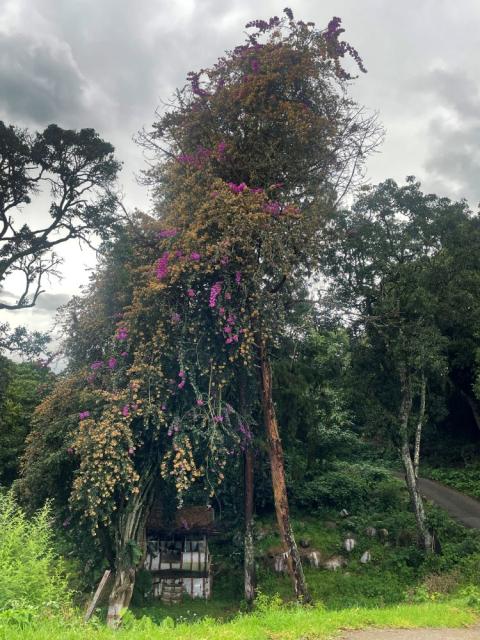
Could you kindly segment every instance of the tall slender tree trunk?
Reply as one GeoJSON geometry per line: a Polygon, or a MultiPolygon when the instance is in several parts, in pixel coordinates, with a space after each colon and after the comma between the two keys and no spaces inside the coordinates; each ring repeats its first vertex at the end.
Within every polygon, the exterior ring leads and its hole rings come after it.
{"type": "Polygon", "coordinates": [[[245,599],[248,604],[252,603],[255,597],[256,581],[253,530],[254,496],[254,454],[251,446],[247,445],[244,458],[245,496],[245,528],[244,551],[244,591],[245,599]]]}
{"type": "Polygon", "coordinates": [[[124,511],[119,516],[115,540],[115,569],[113,585],[109,598],[107,617],[107,626],[117,629],[121,623],[121,617],[122,611],[129,606],[133,592],[137,566],[141,558],[136,556],[139,551],[144,550],[145,540],[145,525],[151,505],[154,483],[154,476],[151,472],[146,478],[140,492],[131,496],[124,511]]]}
{"type": "Polygon", "coordinates": [[[421,379],[420,400],[419,415],[415,434],[414,453],[414,469],[415,477],[418,479],[419,474],[420,458],[422,432],[425,419],[426,403],[426,377],[424,372],[422,371],[421,379]]]}
{"type": "Polygon", "coordinates": [[[291,526],[289,514],[289,508],[285,477],[283,446],[280,438],[272,394],[272,380],[271,367],[266,348],[265,341],[261,335],[258,340],[261,369],[262,402],[265,426],[267,435],[272,481],[276,514],[278,525],[288,569],[292,579],[296,596],[304,603],[310,603],[312,599],[307,586],[300,557],[291,526]]]}
{"type": "Polygon", "coordinates": [[[415,516],[418,531],[425,551],[429,554],[433,549],[433,540],[427,526],[424,506],[422,497],[418,488],[418,482],[415,473],[409,444],[408,429],[408,423],[412,406],[412,396],[410,375],[406,372],[406,367],[402,365],[400,369],[401,395],[400,413],[399,417],[400,421],[400,454],[406,476],[406,482],[415,516]]]}

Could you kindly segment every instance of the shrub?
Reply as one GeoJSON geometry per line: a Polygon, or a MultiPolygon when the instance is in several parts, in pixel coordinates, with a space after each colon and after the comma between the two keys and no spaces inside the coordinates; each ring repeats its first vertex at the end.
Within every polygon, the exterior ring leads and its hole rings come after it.
{"type": "Polygon", "coordinates": [[[298,506],[312,508],[331,508],[339,510],[344,508],[350,511],[371,510],[386,511],[397,508],[402,499],[401,494],[402,490],[400,484],[393,479],[388,471],[365,463],[359,464],[335,462],[330,469],[305,482],[294,491],[294,498],[298,506]]]}
{"type": "Polygon", "coordinates": [[[21,610],[35,608],[57,608],[68,603],[70,595],[66,585],[66,579],[62,572],[62,563],[54,551],[53,534],[50,523],[51,517],[49,507],[45,507],[29,520],[15,501],[11,492],[0,495],[0,610],[21,610]]]}

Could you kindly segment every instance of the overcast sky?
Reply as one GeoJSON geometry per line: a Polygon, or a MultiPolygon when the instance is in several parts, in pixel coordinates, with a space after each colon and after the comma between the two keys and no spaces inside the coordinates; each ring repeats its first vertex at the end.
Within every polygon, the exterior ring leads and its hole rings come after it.
{"type": "MultiPolygon", "coordinates": [[[[253,18],[267,18],[282,11],[285,2],[242,0],[17,0],[0,0],[0,120],[38,130],[53,122],[65,128],[93,127],[116,147],[117,157],[124,162],[121,181],[128,206],[149,209],[148,194],[134,179],[143,165],[142,154],[131,138],[140,129],[153,123],[155,109],[178,86],[183,86],[188,71],[211,65],[223,51],[243,42],[244,23],[253,18]]],[[[400,181],[412,173],[422,179],[425,189],[454,198],[466,197],[475,209],[480,199],[480,0],[472,0],[312,0],[296,0],[289,3],[296,17],[324,26],[334,14],[342,18],[348,39],[359,51],[369,72],[352,86],[353,97],[369,108],[378,111],[387,135],[380,153],[371,159],[368,166],[369,179],[375,183],[391,176],[400,181]]],[[[54,281],[33,310],[0,313],[0,319],[38,329],[48,329],[57,306],[67,300],[88,278],[88,269],[95,265],[94,253],[69,244],[59,251],[65,258],[62,281],[54,281]]],[[[30,218],[40,217],[42,203],[31,206],[30,218]]]]}

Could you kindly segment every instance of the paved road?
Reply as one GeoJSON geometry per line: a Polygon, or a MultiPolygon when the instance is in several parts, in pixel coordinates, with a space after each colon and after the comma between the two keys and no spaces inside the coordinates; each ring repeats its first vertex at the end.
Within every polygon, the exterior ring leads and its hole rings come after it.
{"type": "MultiPolygon", "coordinates": [[[[456,490],[446,486],[436,481],[423,478],[419,480],[419,486],[422,494],[427,498],[446,511],[454,518],[466,526],[471,528],[480,529],[480,501],[465,495],[456,490]]],[[[400,473],[393,474],[401,480],[405,477],[400,473]]]]}
{"type": "Polygon", "coordinates": [[[456,629],[425,629],[395,630],[389,629],[385,630],[373,629],[353,632],[349,635],[341,636],[341,640],[479,640],[480,636],[480,627],[476,626],[475,627],[456,629]]]}

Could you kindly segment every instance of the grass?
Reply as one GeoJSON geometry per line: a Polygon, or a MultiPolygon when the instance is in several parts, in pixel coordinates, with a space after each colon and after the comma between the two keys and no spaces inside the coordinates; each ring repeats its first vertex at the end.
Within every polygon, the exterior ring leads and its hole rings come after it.
{"type": "Polygon", "coordinates": [[[230,621],[223,624],[207,618],[195,623],[174,623],[172,618],[167,618],[158,626],[149,617],[138,620],[129,617],[125,622],[125,628],[115,632],[94,623],[85,625],[73,618],[69,621],[58,619],[32,621],[28,626],[2,622],[0,615],[0,640],[109,640],[115,638],[122,640],[215,640],[303,640],[318,640],[334,637],[342,630],[358,629],[370,626],[400,628],[437,627],[460,627],[475,623],[478,618],[463,602],[439,603],[430,602],[416,605],[400,605],[383,608],[363,608],[329,611],[321,607],[282,607],[274,600],[263,604],[258,612],[251,614],[240,614],[230,621]]]}

